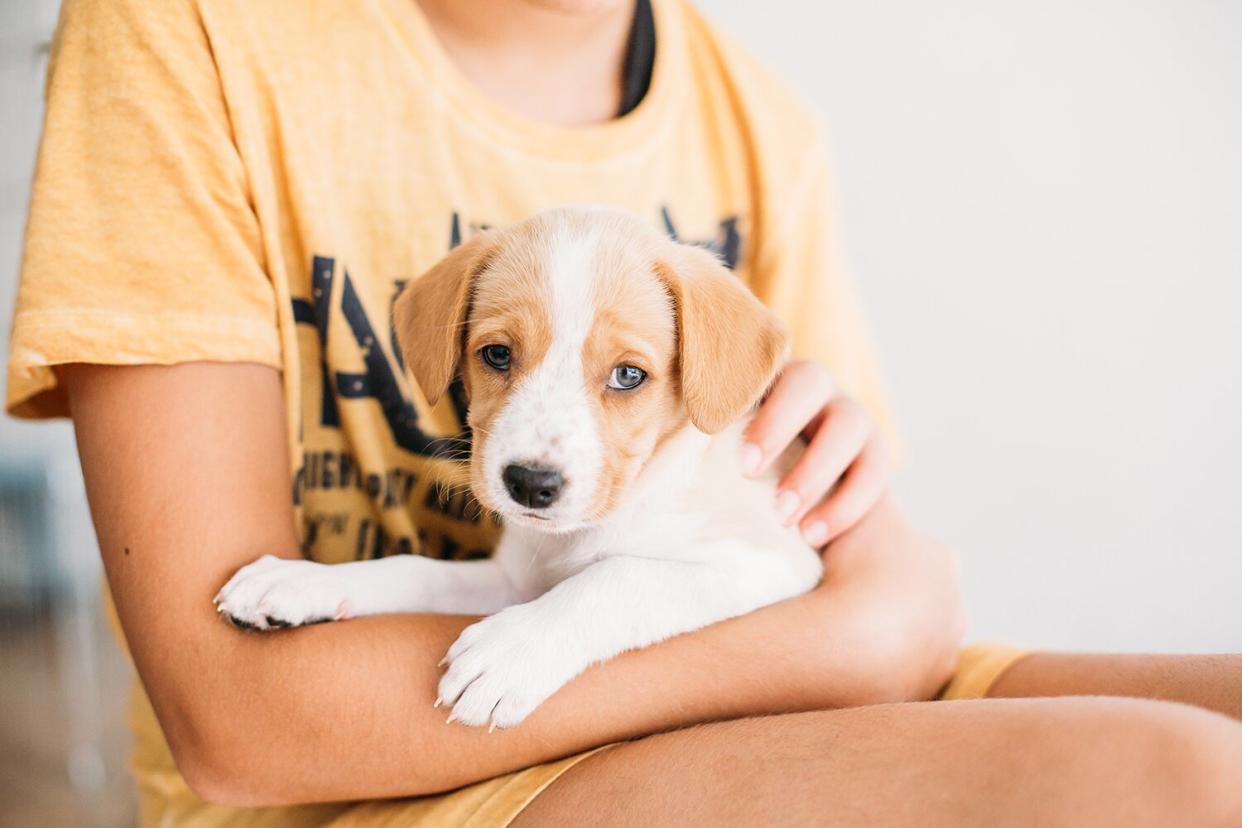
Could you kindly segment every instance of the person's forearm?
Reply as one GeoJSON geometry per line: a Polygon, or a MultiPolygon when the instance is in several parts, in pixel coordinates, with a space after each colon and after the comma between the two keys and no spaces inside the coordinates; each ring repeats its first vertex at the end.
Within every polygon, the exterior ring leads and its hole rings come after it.
{"type": "Polygon", "coordinates": [[[989,697],[1029,697],[1083,695],[1128,696],[1181,702],[1209,709],[1242,720],[1242,655],[1083,654],[1039,652],[1021,659],[1001,675],[987,693],[989,697]]]}
{"type": "MultiPolygon", "coordinates": [[[[587,671],[551,698],[517,729],[493,732],[445,723],[446,711],[432,708],[441,656],[471,618],[443,616],[382,616],[266,634],[233,631],[221,620],[202,634],[227,650],[210,661],[232,665],[225,673],[201,677],[194,693],[197,731],[214,734],[208,742],[180,752],[192,782],[210,797],[240,804],[267,804],[412,795],[447,789],[606,743],[706,721],[930,696],[944,678],[954,637],[947,624],[930,624],[925,638],[902,626],[903,610],[889,609],[876,589],[905,590],[900,574],[889,572],[898,557],[893,546],[913,539],[888,524],[899,519],[894,510],[880,513],[833,548],[834,566],[825,585],[811,594],[622,656],[587,671]]],[[[901,567],[911,580],[929,577],[916,564],[901,567]]]]}
{"type": "MultiPolygon", "coordinates": [[[[266,634],[233,631],[221,620],[202,632],[203,647],[228,649],[206,660],[230,668],[196,678],[191,710],[165,711],[168,716],[188,715],[196,732],[212,736],[177,752],[192,783],[210,797],[239,804],[266,804],[411,795],[447,789],[609,742],[701,722],[767,713],[828,708],[926,694],[938,679],[916,680],[922,666],[893,664],[890,636],[876,630],[874,613],[859,611],[851,586],[842,584],[619,657],[588,671],[561,690],[515,730],[492,732],[445,723],[446,711],[431,707],[440,671],[436,663],[470,619],[450,616],[382,616],[266,634]]],[[[167,721],[170,734],[179,732],[178,721],[167,721]]]]}
{"type": "MultiPolygon", "coordinates": [[[[807,625],[813,598],[803,598],[632,653],[593,668],[561,690],[516,729],[495,732],[444,723],[448,712],[432,707],[439,672],[436,663],[470,619],[445,616],[383,616],[268,634],[227,631],[229,654],[208,659],[229,669],[198,677],[192,709],[159,712],[190,717],[197,732],[212,734],[202,743],[176,751],[191,782],[210,797],[240,804],[266,804],[411,795],[447,789],[602,744],[698,722],[770,712],[819,708],[868,700],[880,678],[868,671],[869,655],[844,618],[837,624],[842,640],[831,644],[840,669],[835,671],[798,628],[807,625]]],[[[177,722],[164,722],[170,733],[178,730],[177,722]]]]}

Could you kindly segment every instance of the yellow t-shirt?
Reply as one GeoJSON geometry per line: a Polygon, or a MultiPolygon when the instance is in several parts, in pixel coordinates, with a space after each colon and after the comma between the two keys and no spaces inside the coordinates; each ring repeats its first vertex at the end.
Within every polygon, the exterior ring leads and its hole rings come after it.
{"type": "Polygon", "coordinates": [[[793,330],[795,354],[825,361],[847,391],[862,399],[887,430],[888,414],[855,297],[835,258],[828,173],[816,119],[786,87],[682,0],[654,0],[657,52],[650,89],[635,111],[605,124],[567,129],[529,121],[489,99],[453,66],[413,0],[65,0],[51,58],[45,125],[33,191],[8,367],[7,409],[20,417],[50,417],[68,413],[53,367],[63,363],[164,364],[203,360],[257,362],[281,369],[286,396],[292,485],[304,555],[333,563],[407,551],[457,559],[489,554],[498,526],[449,483],[459,479],[460,464],[437,454],[462,428],[460,393],[430,407],[403,369],[391,330],[391,306],[400,289],[481,227],[509,223],[558,204],[593,202],[628,208],[684,240],[711,245],[793,330]]]}
{"type": "Polygon", "coordinates": [[[393,337],[389,310],[399,290],[481,226],[513,222],[556,204],[598,202],[628,208],[683,238],[712,245],[793,329],[796,354],[820,359],[886,423],[887,416],[856,301],[834,258],[826,164],[815,119],[784,85],[679,0],[655,2],[658,47],[650,90],[631,114],[598,126],[565,128],[529,122],[486,97],[451,64],[413,0],[330,0],[245,3],[238,0],[68,0],[53,46],[44,135],[38,160],[8,367],[7,406],[20,417],[63,416],[67,404],[51,367],[61,363],[166,364],[197,360],[259,362],[283,370],[293,462],[293,492],[306,556],[331,563],[405,551],[455,558],[486,555],[497,528],[453,482],[456,465],[434,456],[461,429],[460,396],[430,407],[403,370],[393,337]]]}

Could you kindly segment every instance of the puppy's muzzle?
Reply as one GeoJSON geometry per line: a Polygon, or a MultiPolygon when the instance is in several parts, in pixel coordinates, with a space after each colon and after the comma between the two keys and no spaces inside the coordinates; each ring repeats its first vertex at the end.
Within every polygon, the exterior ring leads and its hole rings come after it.
{"type": "Polygon", "coordinates": [[[536,509],[545,509],[556,501],[560,494],[564,484],[563,476],[559,471],[533,468],[516,464],[509,464],[503,470],[502,479],[512,499],[520,505],[536,509]]]}

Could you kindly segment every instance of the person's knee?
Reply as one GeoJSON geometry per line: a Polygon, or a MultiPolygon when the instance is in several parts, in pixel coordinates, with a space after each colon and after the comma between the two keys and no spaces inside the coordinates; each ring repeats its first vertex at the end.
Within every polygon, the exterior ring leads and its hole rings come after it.
{"type": "MultiPolygon", "coordinates": [[[[1127,702],[1125,716],[1130,722],[1125,726],[1139,751],[1131,756],[1144,769],[1144,790],[1180,816],[1181,824],[1242,826],[1242,724],[1218,714],[1179,703],[1132,700],[1127,702]]],[[[1129,740],[1123,737],[1119,749],[1129,740]]]]}

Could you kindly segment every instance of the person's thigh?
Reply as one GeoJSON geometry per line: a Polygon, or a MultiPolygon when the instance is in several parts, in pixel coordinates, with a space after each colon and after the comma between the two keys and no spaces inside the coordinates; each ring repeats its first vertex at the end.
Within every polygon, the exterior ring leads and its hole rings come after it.
{"type": "Polygon", "coordinates": [[[582,761],[540,794],[515,821],[516,826],[572,824],[656,826],[678,824],[793,825],[1157,825],[1242,824],[1242,725],[1226,717],[1184,705],[1127,699],[1062,698],[898,704],[717,723],[622,744],[582,761]]]}

